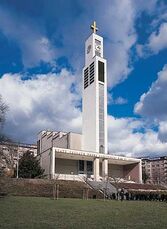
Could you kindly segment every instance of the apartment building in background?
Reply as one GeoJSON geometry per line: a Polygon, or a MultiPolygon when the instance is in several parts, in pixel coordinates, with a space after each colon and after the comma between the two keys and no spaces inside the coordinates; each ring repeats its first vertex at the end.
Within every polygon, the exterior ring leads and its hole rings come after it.
{"type": "Polygon", "coordinates": [[[36,155],[37,157],[37,145],[35,144],[29,144],[13,142],[6,141],[4,142],[0,142],[0,167],[6,168],[7,166],[7,165],[6,161],[8,160],[12,162],[14,168],[15,168],[18,160],[19,159],[23,156],[23,154],[27,152],[27,151],[31,151],[35,157],[36,155]]]}
{"type": "Polygon", "coordinates": [[[166,184],[167,186],[167,156],[161,156],[163,157],[153,158],[143,158],[142,161],[142,167],[143,179],[145,175],[147,177],[149,177],[146,179],[146,183],[159,184],[166,184]]]}

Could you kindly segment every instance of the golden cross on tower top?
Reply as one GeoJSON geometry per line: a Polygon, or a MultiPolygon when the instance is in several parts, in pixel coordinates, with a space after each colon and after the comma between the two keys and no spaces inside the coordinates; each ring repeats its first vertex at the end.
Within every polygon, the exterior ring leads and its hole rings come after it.
{"type": "Polygon", "coordinates": [[[99,30],[98,29],[96,26],[96,22],[95,20],[91,26],[92,31],[93,29],[93,33],[95,33],[99,30]]]}

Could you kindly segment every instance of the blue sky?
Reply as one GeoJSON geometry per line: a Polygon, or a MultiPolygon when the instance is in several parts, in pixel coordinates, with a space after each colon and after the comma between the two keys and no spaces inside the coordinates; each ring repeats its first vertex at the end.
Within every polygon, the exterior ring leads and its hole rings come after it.
{"type": "Polygon", "coordinates": [[[46,129],[81,132],[82,117],[81,108],[82,69],[84,65],[84,42],[91,33],[90,25],[95,19],[99,28],[98,34],[104,37],[104,52],[108,65],[108,121],[109,153],[124,154],[130,156],[165,155],[167,151],[167,62],[167,1],[163,0],[106,0],[102,1],[98,0],[87,1],[75,0],[45,0],[27,1],[15,0],[11,1],[1,0],[0,7],[0,93],[5,101],[9,106],[4,132],[16,141],[31,143],[36,141],[36,134],[41,130],[46,129]]]}

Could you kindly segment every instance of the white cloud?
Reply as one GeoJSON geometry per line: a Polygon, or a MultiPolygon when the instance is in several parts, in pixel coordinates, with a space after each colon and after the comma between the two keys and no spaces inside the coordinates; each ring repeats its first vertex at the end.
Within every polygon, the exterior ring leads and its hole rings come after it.
{"type": "Polygon", "coordinates": [[[134,110],[136,113],[146,117],[152,118],[156,120],[167,120],[167,75],[167,66],[164,66],[163,70],[158,73],[158,78],[151,86],[148,92],[143,94],[140,98],[140,100],[135,106],[134,110]]]}
{"type": "Polygon", "coordinates": [[[166,40],[167,34],[167,22],[163,22],[160,26],[157,31],[152,32],[148,39],[148,41],[147,43],[143,45],[144,44],[137,44],[136,46],[136,50],[138,54],[139,57],[147,57],[151,55],[157,54],[161,51],[167,48],[167,38],[166,40]]]}
{"type": "Polygon", "coordinates": [[[144,50],[144,45],[138,44],[136,46],[136,51],[139,57],[143,57],[145,55],[144,50]]]}
{"type": "Polygon", "coordinates": [[[163,6],[161,10],[160,8],[161,11],[158,11],[161,13],[159,13],[157,18],[154,18],[151,24],[151,28],[155,29],[159,27],[159,25],[160,25],[165,22],[167,21],[167,18],[166,7],[164,8],[163,6]]]}
{"type": "Polygon", "coordinates": [[[167,23],[162,23],[158,31],[154,32],[150,35],[147,47],[151,50],[151,52],[155,53],[156,54],[162,50],[167,48],[167,38],[166,40],[167,34],[167,23]]]}
{"type": "Polygon", "coordinates": [[[39,65],[41,61],[46,62],[52,62],[55,56],[55,49],[45,34],[40,32],[39,29],[33,20],[26,18],[20,18],[12,12],[0,7],[0,31],[6,36],[8,40],[12,40],[16,42],[21,51],[23,65],[27,68],[28,67],[33,67],[39,65]]]}
{"type": "Polygon", "coordinates": [[[110,93],[108,93],[108,104],[113,105],[111,104],[117,105],[121,105],[129,103],[128,102],[128,100],[120,96],[116,98],[113,98],[112,94],[110,93]]]}
{"type": "Polygon", "coordinates": [[[7,74],[3,75],[0,79],[0,91],[4,100],[9,106],[9,111],[8,113],[5,131],[13,138],[17,140],[29,142],[35,141],[37,132],[44,129],[60,130],[65,131],[80,131],[81,125],[81,113],[78,107],[80,100],[80,96],[74,92],[72,92],[71,88],[75,81],[75,76],[71,74],[65,70],[62,70],[60,74],[35,75],[32,79],[26,80],[22,80],[22,76],[17,74],[7,74]]]}
{"type": "Polygon", "coordinates": [[[128,103],[127,99],[126,99],[122,97],[119,97],[115,99],[115,104],[122,105],[123,104],[127,104],[128,103]]]}
{"type": "Polygon", "coordinates": [[[167,142],[167,121],[163,121],[159,123],[159,127],[158,138],[163,142],[167,142]]]}
{"type": "Polygon", "coordinates": [[[156,81],[152,84],[148,92],[144,93],[140,98],[140,100],[135,106],[134,110],[136,113],[141,115],[156,122],[159,127],[158,138],[163,142],[167,142],[167,92],[167,66],[164,66],[163,70],[158,73],[158,77],[156,81]]]}
{"type": "Polygon", "coordinates": [[[164,143],[160,141],[158,137],[158,133],[150,128],[147,128],[144,122],[133,118],[115,118],[111,116],[108,117],[109,137],[109,150],[110,154],[121,154],[129,156],[135,156],[139,157],[146,156],[157,156],[164,155],[167,151],[167,143],[164,143]],[[140,130],[144,129],[145,131],[143,132],[140,130]]]}

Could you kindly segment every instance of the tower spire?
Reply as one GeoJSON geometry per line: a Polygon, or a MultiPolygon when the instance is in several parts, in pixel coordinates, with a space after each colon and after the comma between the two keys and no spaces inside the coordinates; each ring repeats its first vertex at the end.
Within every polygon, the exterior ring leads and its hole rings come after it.
{"type": "Polygon", "coordinates": [[[96,22],[95,20],[91,26],[90,26],[94,34],[95,32],[95,35],[98,30],[98,28],[96,26],[96,22]]]}

